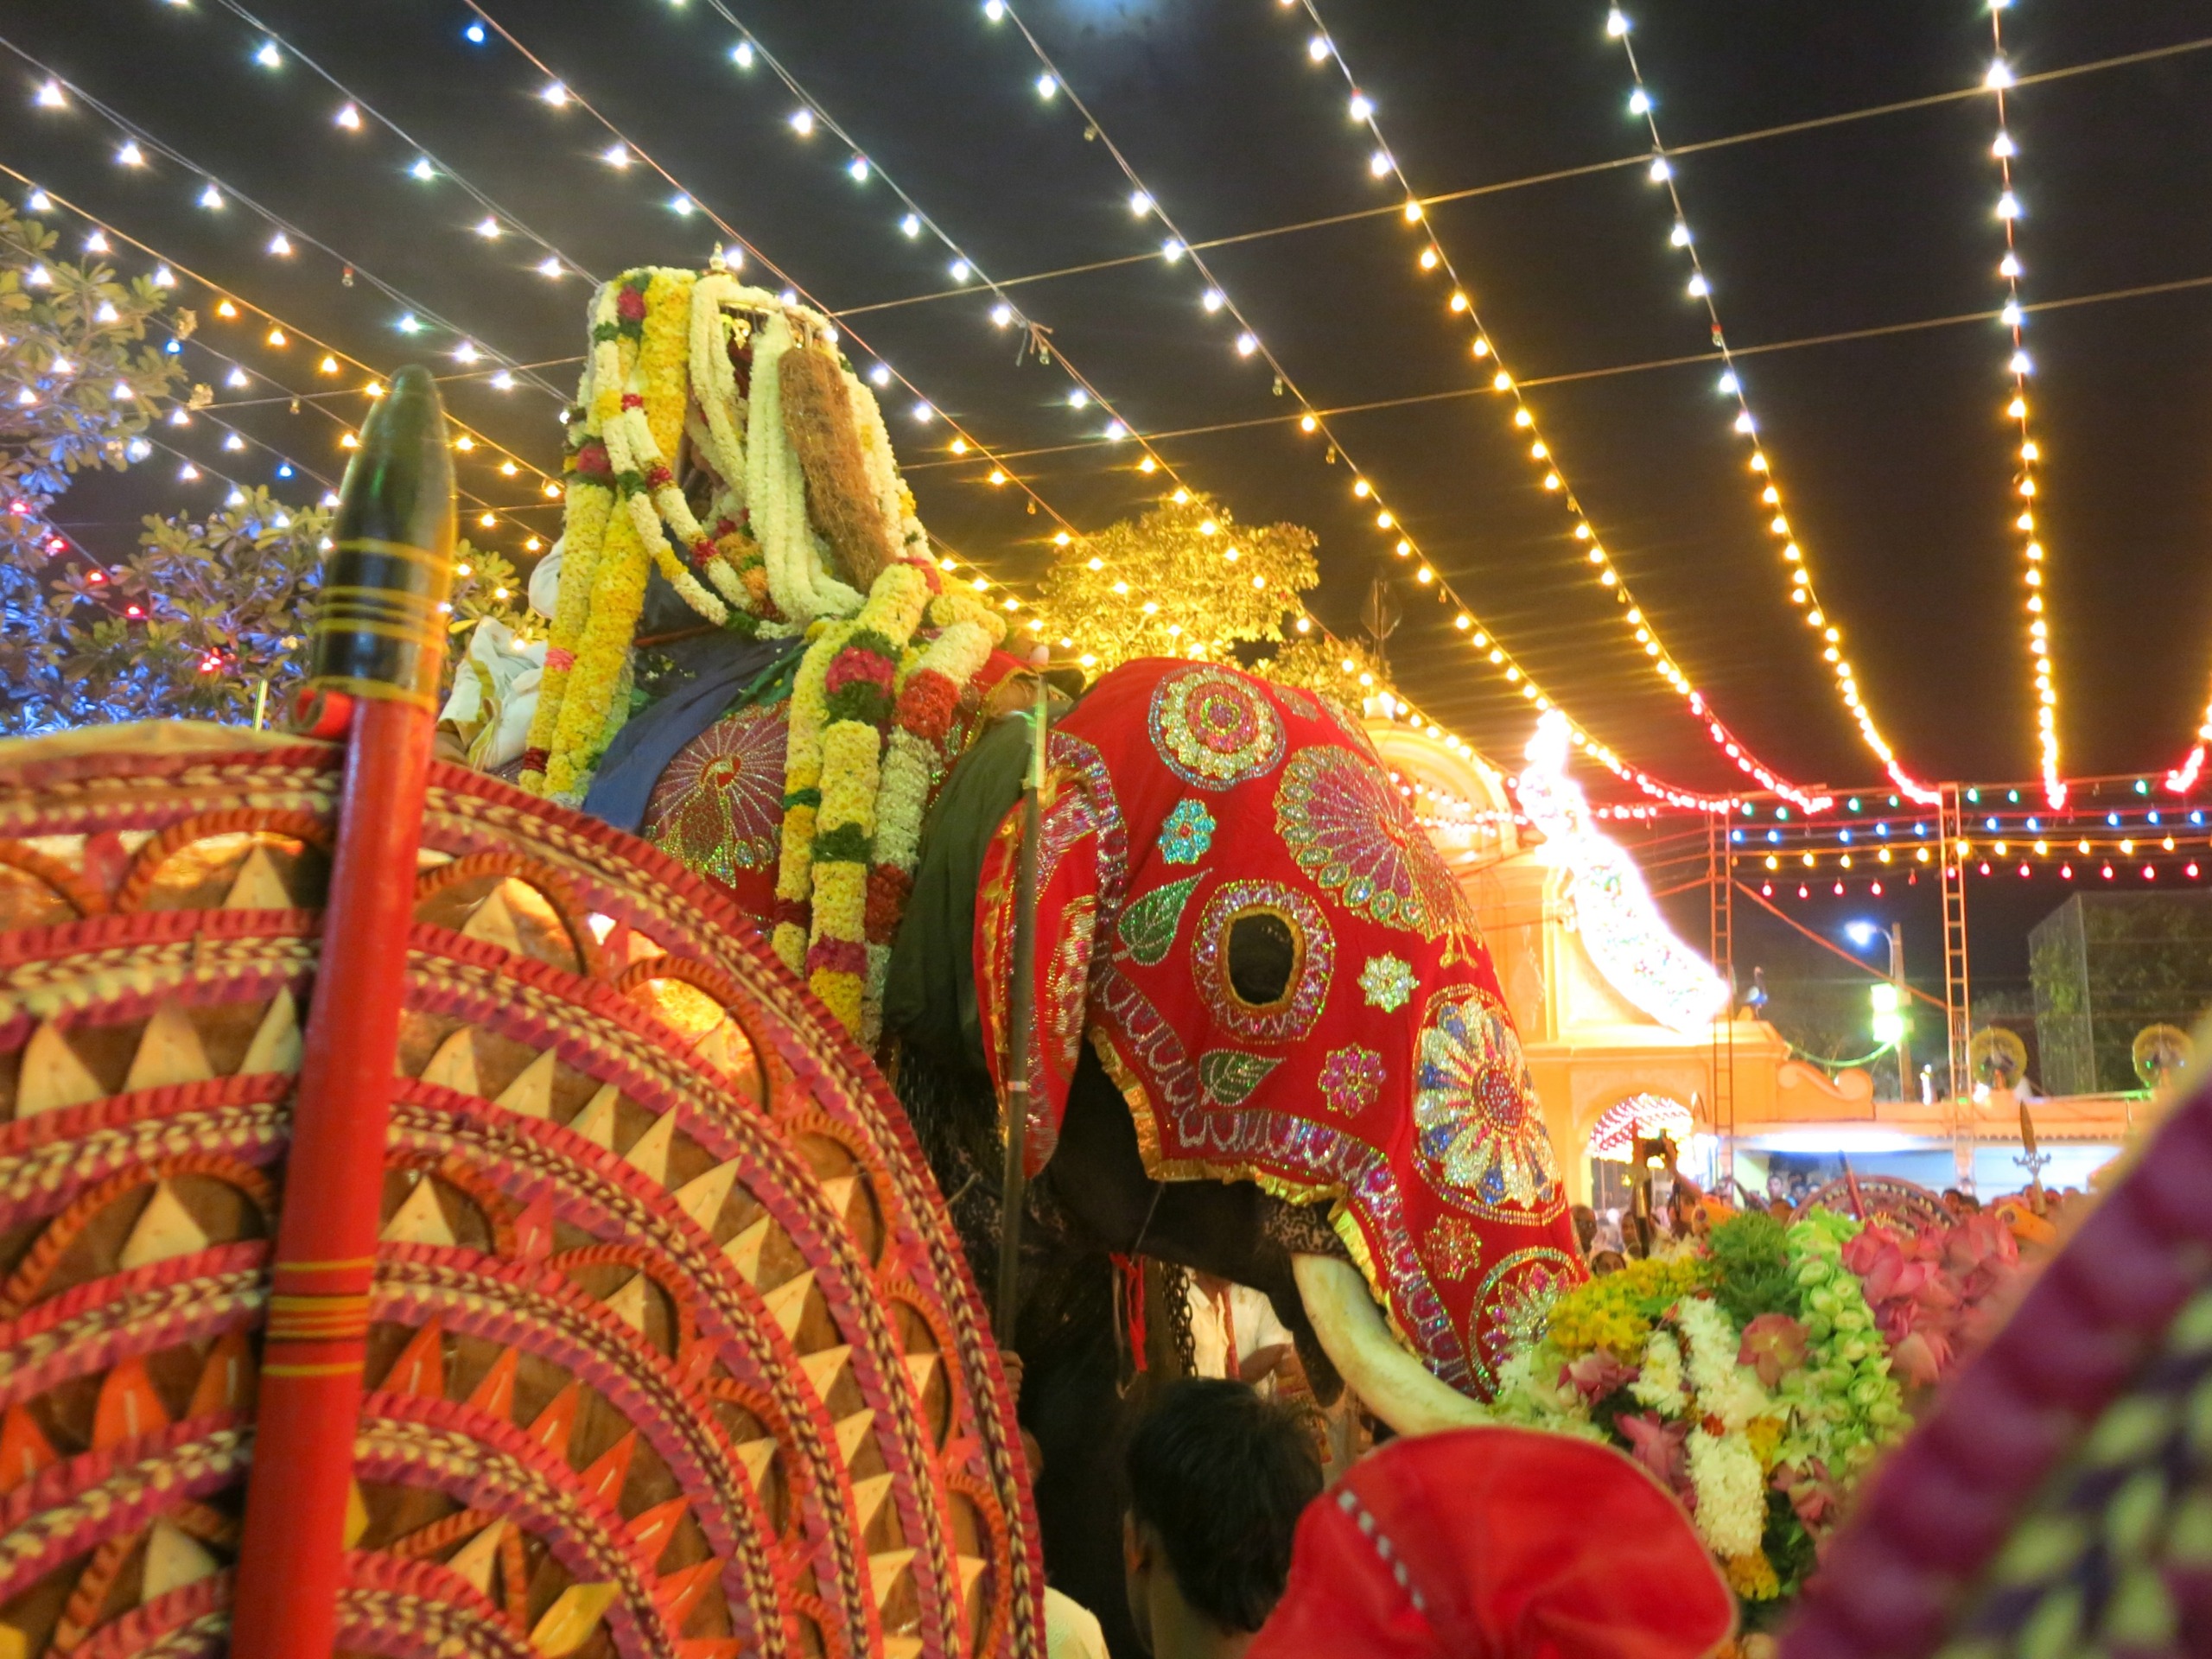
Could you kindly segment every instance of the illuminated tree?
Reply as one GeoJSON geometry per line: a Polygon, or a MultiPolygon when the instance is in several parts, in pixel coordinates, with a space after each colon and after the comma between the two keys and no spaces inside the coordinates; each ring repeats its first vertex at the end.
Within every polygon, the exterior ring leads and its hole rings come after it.
{"type": "MultiPolygon", "coordinates": [[[[303,671],[305,648],[332,514],[323,508],[288,509],[261,488],[194,524],[181,517],[146,518],[138,549],[116,567],[72,564],[51,574],[31,621],[36,632],[10,665],[0,728],[22,733],[97,722],[155,718],[191,718],[249,725],[260,706],[278,721],[303,671]]],[[[489,614],[519,628],[523,587],[507,560],[461,543],[451,620],[457,645],[479,618],[489,614]]]]}
{"type": "Polygon", "coordinates": [[[1285,645],[1271,658],[1254,664],[1252,671],[1280,684],[1307,690],[1333,700],[1357,715],[1364,700],[1380,695],[1396,695],[1388,666],[1360,643],[1308,635],[1285,645]]]}
{"type": "Polygon", "coordinates": [[[1285,523],[1258,528],[1238,526],[1222,505],[1203,494],[1189,494],[1059,549],[1043,585],[1040,608],[1048,632],[1071,639],[1096,674],[1143,656],[1171,656],[1226,661],[1237,643],[1282,641],[1284,618],[1301,608],[1299,596],[1318,581],[1313,532],[1285,523]]]}

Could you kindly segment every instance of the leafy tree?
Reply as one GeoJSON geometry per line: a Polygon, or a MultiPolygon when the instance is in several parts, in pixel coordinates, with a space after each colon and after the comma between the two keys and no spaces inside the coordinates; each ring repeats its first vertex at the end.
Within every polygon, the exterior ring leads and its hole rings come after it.
{"type": "MultiPolygon", "coordinates": [[[[267,719],[278,720],[301,678],[332,514],[323,508],[289,509],[258,487],[197,524],[180,517],[148,517],[138,549],[117,568],[70,568],[52,582],[39,613],[48,667],[22,683],[10,677],[0,728],[27,731],[100,721],[157,718],[192,718],[248,725],[264,702],[267,719]]],[[[459,547],[452,618],[455,641],[486,614],[521,626],[522,585],[506,559],[463,543],[459,547]]]]}
{"type": "MultiPolygon", "coordinates": [[[[122,284],[108,266],[55,258],[56,233],[0,201],[0,686],[11,706],[60,671],[48,583],[57,562],[67,563],[67,543],[52,531],[48,512],[79,471],[103,467],[122,467],[151,452],[143,434],[182,379],[175,357],[146,344],[149,324],[159,321],[180,337],[189,336],[194,321],[189,310],[166,311],[167,294],[147,278],[122,284]]],[[[0,715],[0,724],[16,725],[11,713],[0,715]]]]}
{"type": "Polygon", "coordinates": [[[1118,522],[1096,536],[1060,547],[1042,588],[1041,612],[1049,633],[1068,639],[1089,658],[1084,665],[1099,674],[1141,656],[1167,656],[1227,661],[1239,642],[1281,642],[1283,618],[1300,607],[1299,595],[1318,582],[1313,533],[1294,524],[1239,527],[1224,507],[1205,494],[1179,493],[1138,518],[1118,522]]]}

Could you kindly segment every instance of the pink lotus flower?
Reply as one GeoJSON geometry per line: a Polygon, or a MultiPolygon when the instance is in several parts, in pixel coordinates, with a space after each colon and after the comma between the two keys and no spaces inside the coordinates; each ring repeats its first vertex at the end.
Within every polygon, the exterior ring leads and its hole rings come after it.
{"type": "Polygon", "coordinates": [[[1561,1367],[1561,1385],[1572,1384],[1587,1402],[1596,1402],[1626,1386],[1640,1375],[1640,1369],[1624,1365],[1607,1350],[1600,1347],[1561,1367]]]}
{"type": "Polygon", "coordinates": [[[1615,1429],[1629,1442],[1632,1457],[1675,1494],[1687,1510],[1695,1511],[1696,1495],[1688,1473],[1685,1445],[1691,1425],[1685,1421],[1666,1422],[1649,1414],[1623,1414],[1615,1419],[1615,1429]]]}
{"type": "Polygon", "coordinates": [[[1808,1332],[1806,1326],[1784,1313],[1770,1313],[1756,1317],[1745,1327],[1736,1363],[1753,1366],[1764,1387],[1774,1388],[1786,1373],[1802,1365],[1808,1353],[1808,1332]]]}

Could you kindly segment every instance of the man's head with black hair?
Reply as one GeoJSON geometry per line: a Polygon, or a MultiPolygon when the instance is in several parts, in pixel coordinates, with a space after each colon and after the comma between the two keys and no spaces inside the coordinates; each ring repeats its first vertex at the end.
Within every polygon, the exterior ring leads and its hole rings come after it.
{"type": "Polygon", "coordinates": [[[1149,1651],[1159,1659],[1211,1659],[1239,1652],[1283,1593],[1299,1516],[1323,1488],[1322,1472],[1310,1438],[1292,1415],[1241,1382],[1192,1378],[1172,1384],[1135,1429],[1125,1457],[1128,1505],[1124,1524],[1127,1577],[1132,1617],[1149,1651]]]}

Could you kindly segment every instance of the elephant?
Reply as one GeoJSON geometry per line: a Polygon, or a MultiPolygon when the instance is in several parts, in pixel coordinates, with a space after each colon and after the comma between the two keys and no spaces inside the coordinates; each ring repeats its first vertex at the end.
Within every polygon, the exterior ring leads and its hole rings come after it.
{"type": "MultiPolygon", "coordinates": [[[[1020,1417],[1043,1449],[1038,1503],[1051,1581],[1099,1615],[1117,1656],[1137,1652],[1122,1593],[1116,1439],[1125,1376],[1110,1257],[1144,1255],[1266,1292],[1325,1401],[1346,1381],[1390,1432],[1418,1433],[1473,1421],[1507,1349],[1536,1331],[1550,1298],[1581,1274],[1562,1182],[1487,950],[1454,879],[1419,828],[1355,717],[1328,702],[1222,664],[1150,658],[1114,669],[1056,710],[1039,851],[1027,1193],[1020,1231],[1020,1417]]],[[[930,1160],[986,1300],[995,1296],[1001,1231],[1002,1084],[1027,721],[999,707],[1027,701],[1034,680],[1015,674],[1014,697],[971,699],[969,738],[938,786],[887,968],[880,1058],[930,1160]]],[[[690,712],[672,726],[647,711],[610,748],[587,804],[723,884],[767,925],[783,803],[784,648],[757,641],[707,676],[677,674],[690,712]]]]}

